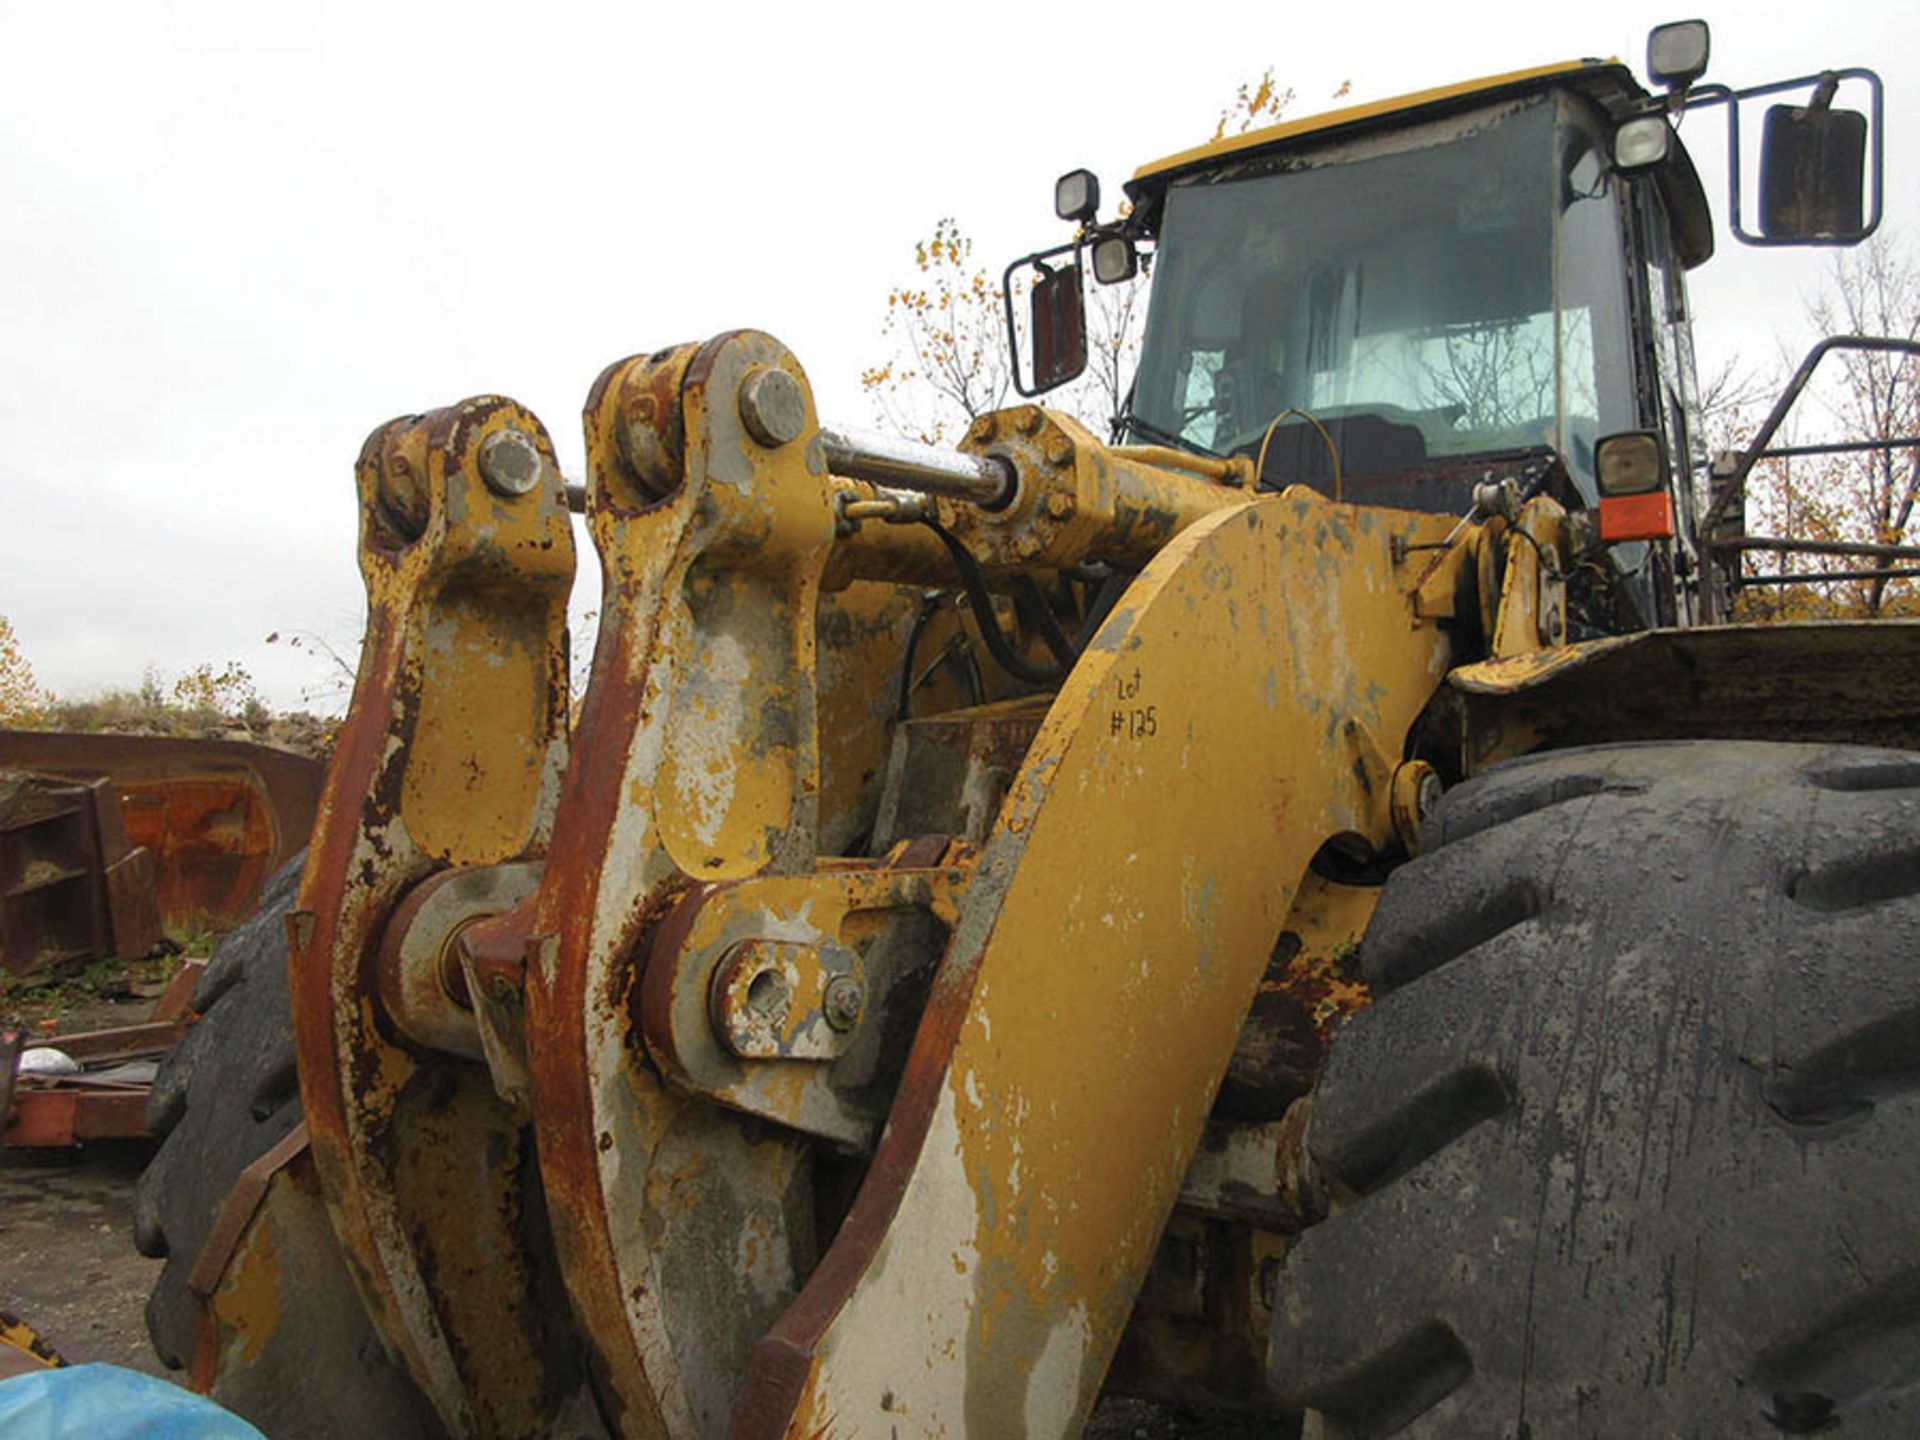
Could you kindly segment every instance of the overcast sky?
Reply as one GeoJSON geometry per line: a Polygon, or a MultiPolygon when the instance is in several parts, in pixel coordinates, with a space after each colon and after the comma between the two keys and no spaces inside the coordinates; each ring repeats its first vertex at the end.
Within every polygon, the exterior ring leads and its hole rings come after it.
{"type": "MultiPolygon", "coordinates": [[[[1049,210],[1052,177],[1082,163],[1100,172],[1111,198],[1136,164],[1205,139],[1236,86],[1271,64],[1310,114],[1350,79],[1356,101],[1579,55],[1619,55],[1639,70],[1648,26],[1681,15],[1643,6],[1160,4],[1153,5],[463,4],[71,3],[0,0],[0,248],[0,601],[44,683],[67,695],[239,660],[275,706],[292,707],[325,670],[267,633],[313,631],[350,650],[360,622],[351,467],[361,439],[386,418],[494,390],[528,403],[552,429],[566,470],[582,471],[578,410],[594,374],[618,357],[742,325],[773,331],[802,357],[828,419],[869,424],[857,373],[884,356],[877,328],[888,284],[908,276],[912,243],[942,214],[958,215],[988,266],[1065,236],[1049,210]]],[[[1920,118],[1920,30],[1904,3],[1825,0],[1817,5],[1737,5],[1714,11],[1712,77],[1738,86],[1851,63],[1879,68],[1889,86],[1889,223],[1919,230],[1915,127],[1920,118]]],[[[1819,254],[1743,251],[1726,236],[1719,165],[1703,163],[1722,222],[1720,254],[1694,282],[1704,360],[1739,349],[1770,359],[1776,331],[1802,336],[1802,308],[1827,263],[1819,254]]],[[[1690,119],[1684,133],[1702,162],[1718,162],[1725,134],[1710,113],[1690,119]]]]}

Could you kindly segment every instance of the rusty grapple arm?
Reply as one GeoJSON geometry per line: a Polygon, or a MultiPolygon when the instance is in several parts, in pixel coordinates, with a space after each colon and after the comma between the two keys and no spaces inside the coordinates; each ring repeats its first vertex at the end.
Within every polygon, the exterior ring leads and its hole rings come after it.
{"type": "MultiPolygon", "coordinates": [[[[1327,845],[1384,853],[1406,834],[1425,768],[1404,763],[1409,733],[1452,659],[1444,618],[1471,586],[1472,546],[1444,550],[1450,518],[1337,506],[1301,489],[1257,498],[1210,473],[1099,445],[1073,422],[1030,407],[976,421],[960,457],[903,459],[822,430],[799,362],[768,335],[742,331],[611,366],[587,401],[587,523],[603,567],[603,606],[590,686],[569,726],[564,611],[574,563],[564,491],[544,429],[510,401],[479,399],[376,432],[358,466],[369,637],[294,917],[292,985],[306,1122],[335,1230],[377,1331],[453,1433],[525,1436],[599,1420],[630,1435],[1068,1434],[1086,1421],[1175,1214],[1226,1214],[1219,1177],[1245,1154],[1275,1190],[1271,1126],[1201,1151],[1212,1105],[1282,930],[1349,935],[1366,917],[1309,868],[1327,845]],[[1133,577],[1052,693],[956,693],[902,717],[926,592],[958,589],[961,555],[982,585],[1034,599],[1033,579],[1097,565],[1133,577]]],[[[1145,1334],[1121,1364],[1229,1373],[1235,1356],[1174,1356],[1145,1334]]],[[[960,621],[941,610],[939,657],[963,652],[1006,607],[960,621]]],[[[1285,1205],[1241,1200],[1238,1217],[1283,1230],[1285,1205]]],[[[1258,1376],[1258,1306],[1240,1324],[1258,1376]]]]}

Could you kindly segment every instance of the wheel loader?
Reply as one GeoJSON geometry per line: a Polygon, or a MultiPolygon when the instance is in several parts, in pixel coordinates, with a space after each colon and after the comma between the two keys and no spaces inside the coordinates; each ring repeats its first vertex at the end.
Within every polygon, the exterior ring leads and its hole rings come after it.
{"type": "MultiPolygon", "coordinates": [[[[950,451],[824,424],[797,355],[755,330],[639,353],[604,370],[586,398],[583,509],[604,586],[590,683],[570,701],[566,604],[576,565],[569,488],[540,419],[495,395],[397,419],[372,433],[356,464],[366,643],[310,848],[215,960],[153,1101],[164,1144],[139,1190],[140,1243],[167,1260],[148,1310],[159,1353],[270,1435],[988,1437],[1164,1433],[1380,1436],[1910,1435],[1920,1429],[1920,736],[1915,624],[1730,624],[1749,551],[1741,492],[1765,446],[1707,456],[1684,292],[1716,229],[1675,122],[1725,120],[1734,234],[1756,244],[1851,244],[1879,223],[1880,81],[1848,69],[1738,91],[1707,82],[1703,23],[1654,32],[1648,90],[1618,61],[1558,64],[1227,137],[1139,169],[1114,220],[1081,170],[1055,196],[1074,237],[1007,272],[1022,396],[1036,401],[1086,364],[1085,285],[1154,277],[1136,384],[1107,438],[1037,402],[978,416],[950,451]]],[[[1915,553],[1892,544],[1851,547],[1873,573],[1915,553]]]]}

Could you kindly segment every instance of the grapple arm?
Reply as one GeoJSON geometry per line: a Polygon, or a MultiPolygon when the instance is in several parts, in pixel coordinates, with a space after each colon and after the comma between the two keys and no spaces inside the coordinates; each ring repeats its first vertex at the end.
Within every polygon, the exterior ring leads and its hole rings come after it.
{"type": "Polygon", "coordinates": [[[361,465],[370,638],[295,923],[295,994],[304,1094],[335,1225],[381,1332],[455,1432],[529,1434],[576,1422],[587,1388],[609,1427],[633,1435],[1065,1434],[1085,1421],[1172,1212],[1243,1022],[1316,853],[1330,842],[1386,852],[1409,827],[1407,736],[1452,659],[1446,613],[1471,547],[1434,568],[1451,519],[1340,507],[1300,489],[1269,498],[1103,447],[1073,422],[1030,406],[975,422],[959,470],[1008,478],[999,491],[873,485],[821,431],[801,366],[770,336],[738,332],[611,366],[587,402],[588,526],[601,559],[604,598],[591,680],[569,739],[563,615],[572,558],[559,482],[539,423],[504,402],[475,402],[377,435],[361,465]],[[992,582],[1098,563],[1136,576],[1054,694],[939,714],[964,763],[939,771],[929,733],[898,722],[894,666],[917,600],[890,582],[951,586],[953,551],[913,519],[937,520],[992,582]],[[924,813],[935,773],[952,775],[954,823],[888,836],[879,817],[924,813]],[[485,469],[507,429],[525,437],[535,482],[511,495],[485,469]]]}

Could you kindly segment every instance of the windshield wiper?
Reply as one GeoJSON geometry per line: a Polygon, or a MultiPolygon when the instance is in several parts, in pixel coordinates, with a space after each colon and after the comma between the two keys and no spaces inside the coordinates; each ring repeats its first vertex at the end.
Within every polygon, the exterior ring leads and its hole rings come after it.
{"type": "Polygon", "coordinates": [[[1219,453],[1188,438],[1172,433],[1141,419],[1130,412],[1124,412],[1116,418],[1116,428],[1122,432],[1129,431],[1152,442],[1165,445],[1210,458],[1219,459],[1224,458],[1219,453]]]}

